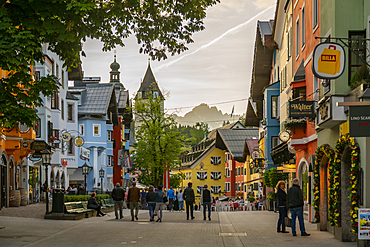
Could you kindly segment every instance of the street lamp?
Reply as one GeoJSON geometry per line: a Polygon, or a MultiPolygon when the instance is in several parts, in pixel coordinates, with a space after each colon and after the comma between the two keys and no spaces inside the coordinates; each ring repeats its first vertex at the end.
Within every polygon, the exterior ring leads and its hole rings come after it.
{"type": "Polygon", "coordinates": [[[51,152],[47,149],[46,149],[41,153],[42,157],[42,163],[45,167],[46,173],[45,185],[46,189],[46,213],[44,214],[49,214],[49,197],[48,180],[48,166],[50,165],[51,161],[51,152]]]}
{"type": "Polygon", "coordinates": [[[87,194],[87,184],[86,177],[90,170],[90,168],[87,164],[86,161],[85,163],[82,167],[82,172],[84,176],[85,190],[85,194],[87,194]]]}
{"type": "Polygon", "coordinates": [[[201,127],[200,123],[198,121],[196,124],[196,129],[199,131],[201,127]]]}
{"type": "Polygon", "coordinates": [[[105,172],[103,168],[102,167],[99,171],[99,175],[101,179],[101,194],[103,194],[103,182],[104,174],[105,172]]]}

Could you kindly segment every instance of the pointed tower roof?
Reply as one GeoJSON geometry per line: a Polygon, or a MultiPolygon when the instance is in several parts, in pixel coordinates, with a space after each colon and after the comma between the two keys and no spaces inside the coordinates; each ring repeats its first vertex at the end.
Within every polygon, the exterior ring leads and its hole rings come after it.
{"type": "Polygon", "coordinates": [[[148,65],[143,81],[142,81],[139,89],[138,92],[141,92],[141,98],[145,99],[149,97],[150,93],[155,91],[158,92],[159,92],[159,97],[164,98],[160,90],[150,66],[150,61],[149,59],[148,65]]]}

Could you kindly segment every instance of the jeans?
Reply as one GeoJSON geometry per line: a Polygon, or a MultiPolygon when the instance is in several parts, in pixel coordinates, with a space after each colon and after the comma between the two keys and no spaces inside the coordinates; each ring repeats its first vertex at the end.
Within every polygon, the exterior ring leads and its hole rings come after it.
{"type": "Polygon", "coordinates": [[[302,234],[306,233],[305,231],[303,215],[303,206],[299,206],[301,207],[290,208],[292,220],[291,222],[292,234],[296,234],[296,218],[298,215],[298,220],[301,233],[302,234]]]}
{"type": "Polygon", "coordinates": [[[286,229],[285,222],[284,218],[287,217],[287,210],[285,206],[279,206],[278,211],[279,209],[279,217],[277,227],[277,231],[280,231],[281,229],[281,225],[282,227],[282,231],[285,231],[286,229]]]}
{"type": "Polygon", "coordinates": [[[191,218],[193,218],[193,202],[190,202],[186,201],[186,211],[187,219],[189,219],[189,210],[191,214],[191,218]]]}
{"type": "Polygon", "coordinates": [[[156,205],[156,203],[148,203],[149,213],[151,219],[154,218],[154,212],[156,205]]]}
{"type": "Polygon", "coordinates": [[[211,213],[211,203],[209,202],[203,202],[203,211],[204,219],[206,219],[206,208],[208,208],[208,216],[210,219],[211,213]]]}
{"type": "Polygon", "coordinates": [[[184,210],[184,201],[179,201],[179,210],[184,210]]]}
{"type": "Polygon", "coordinates": [[[174,203],[174,199],[172,198],[170,198],[169,201],[169,209],[170,211],[173,210],[174,203]]]}
{"type": "Polygon", "coordinates": [[[162,219],[162,210],[164,203],[162,202],[156,202],[155,211],[156,209],[157,217],[161,219],[162,219]],[[160,210],[160,213],[158,213],[158,210],[160,210]]]}

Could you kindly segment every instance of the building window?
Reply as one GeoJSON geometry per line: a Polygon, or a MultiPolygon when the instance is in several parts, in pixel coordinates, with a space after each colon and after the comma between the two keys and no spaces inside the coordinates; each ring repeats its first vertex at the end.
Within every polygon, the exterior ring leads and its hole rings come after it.
{"type": "Polygon", "coordinates": [[[55,148],[59,148],[59,130],[53,130],[53,138],[51,138],[52,140],[53,145],[55,148]]]}
{"type": "Polygon", "coordinates": [[[225,192],[230,192],[230,182],[226,182],[225,185],[225,192]]]}
{"type": "Polygon", "coordinates": [[[59,109],[58,102],[59,102],[58,91],[54,91],[51,97],[51,108],[54,109],[59,109]]]}
{"type": "Polygon", "coordinates": [[[237,175],[237,169],[235,169],[235,178],[237,175]]]}
{"type": "Polygon", "coordinates": [[[79,127],[79,135],[84,136],[84,124],[80,124],[79,127]]]}
{"type": "Polygon", "coordinates": [[[230,169],[229,168],[225,168],[225,175],[226,177],[230,177],[230,169]]]}
{"type": "Polygon", "coordinates": [[[64,120],[64,101],[65,100],[61,99],[61,119],[64,120]]]}
{"type": "Polygon", "coordinates": [[[244,175],[247,175],[246,168],[244,168],[244,175]]]}
{"type": "Polygon", "coordinates": [[[221,191],[221,186],[211,186],[211,193],[215,194],[219,194],[221,191]]]}
{"type": "Polygon", "coordinates": [[[243,177],[243,168],[241,166],[241,174],[243,177]]]}
{"type": "Polygon", "coordinates": [[[93,124],[93,136],[98,137],[102,136],[101,135],[100,128],[100,124],[93,124]]]}
{"type": "Polygon", "coordinates": [[[301,30],[302,28],[301,33],[301,46],[303,47],[305,44],[305,7],[303,7],[302,10],[301,23],[302,27],[301,30]]]}
{"type": "Polygon", "coordinates": [[[318,0],[313,0],[313,29],[315,29],[318,24],[318,0]]]}
{"type": "Polygon", "coordinates": [[[287,35],[288,45],[287,50],[288,48],[288,61],[289,61],[291,57],[291,53],[292,39],[291,29],[290,27],[287,35]]]}
{"type": "Polygon", "coordinates": [[[189,172],[189,179],[191,179],[191,172],[189,172]]]}
{"type": "Polygon", "coordinates": [[[239,166],[238,168],[238,176],[240,176],[241,175],[240,168],[239,166]]]}
{"type": "Polygon", "coordinates": [[[142,92],[137,92],[137,99],[141,99],[142,97],[142,92]]]}
{"type": "Polygon", "coordinates": [[[36,134],[36,138],[41,138],[41,121],[39,118],[38,120],[34,125],[34,130],[36,134]]]}
{"type": "Polygon", "coordinates": [[[212,156],[211,159],[211,164],[216,165],[221,164],[221,157],[217,156],[212,156]]]}
{"type": "Polygon", "coordinates": [[[108,167],[113,167],[114,165],[114,163],[113,156],[109,155],[108,156],[108,167]]]}
{"type": "Polygon", "coordinates": [[[278,101],[279,97],[275,95],[276,96],[271,96],[271,118],[275,119],[276,118],[278,117],[278,110],[279,106],[278,105],[278,101]]]}
{"type": "Polygon", "coordinates": [[[73,152],[74,150],[73,146],[74,148],[73,139],[72,137],[68,143],[68,153],[69,155],[73,155],[75,153],[73,152]]]}
{"type": "Polygon", "coordinates": [[[271,146],[272,144],[271,148],[273,148],[278,145],[278,140],[279,140],[278,136],[272,136],[271,139],[271,146]]]}
{"type": "Polygon", "coordinates": [[[306,99],[306,87],[297,87],[299,88],[294,88],[292,93],[293,99],[295,101],[297,100],[301,101],[305,101],[306,99]]]}
{"type": "Polygon", "coordinates": [[[238,183],[235,183],[235,191],[238,191],[238,183]]]}
{"type": "Polygon", "coordinates": [[[113,141],[113,131],[108,131],[107,136],[108,134],[108,141],[113,141]]]}
{"type": "Polygon", "coordinates": [[[297,19],[296,24],[296,35],[295,33],[296,37],[296,43],[295,41],[296,45],[296,57],[300,56],[299,55],[299,32],[300,34],[299,29],[299,19],[297,19]]]}
{"type": "Polygon", "coordinates": [[[213,171],[215,172],[211,172],[211,179],[216,180],[222,179],[221,178],[221,172],[217,171],[213,171]]]}
{"type": "MultiPolygon", "coordinates": [[[[361,57],[365,60],[366,60],[366,42],[360,39],[365,39],[366,32],[364,31],[350,31],[349,34],[349,38],[352,39],[358,39],[349,43],[350,47],[361,57]]],[[[360,58],[351,52],[348,52],[349,56],[349,83],[351,82],[354,76],[359,69],[362,65],[363,63],[360,58]]]]}
{"type": "Polygon", "coordinates": [[[159,97],[159,92],[157,91],[153,91],[153,98],[155,99],[159,97]]]}
{"type": "Polygon", "coordinates": [[[199,171],[198,173],[197,171],[197,179],[202,180],[208,179],[207,178],[207,172],[203,171],[199,171]]]}
{"type": "Polygon", "coordinates": [[[61,81],[62,87],[64,90],[64,80],[65,78],[63,68],[61,72],[62,76],[61,81]]]}
{"type": "Polygon", "coordinates": [[[67,108],[68,114],[67,112],[68,121],[73,121],[73,104],[69,104],[68,103],[67,108]]]}

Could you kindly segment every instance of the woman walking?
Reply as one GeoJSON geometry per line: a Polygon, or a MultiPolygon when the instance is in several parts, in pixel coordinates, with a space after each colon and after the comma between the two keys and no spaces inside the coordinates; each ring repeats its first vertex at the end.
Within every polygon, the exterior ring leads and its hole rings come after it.
{"type": "Polygon", "coordinates": [[[278,203],[279,217],[277,227],[277,232],[280,233],[280,232],[285,233],[289,233],[289,231],[286,231],[285,221],[284,218],[287,217],[287,210],[286,195],[287,197],[285,190],[285,182],[283,181],[279,181],[276,186],[277,192],[277,199],[278,203]]]}
{"type": "Polygon", "coordinates": [[[154,187],[155,186],[151,185],[149,186],[149,190],[146,196],[146,200],[148,204],[149,211],[150,221],[154,221],[154,210],[156,206],[156,193],[154,191],[154,187]]]}
{"type": "Polygon", "coordinates": [[[155,192],[156,198],[156,206],[155,204],[156,213],[158,217],[157,221],[155,222],[162,222],[162,213],[163,203],[164,205],[163,200],[164,194],[162,190],[162,186],[159,186],[156,193],[155,192]],[[160,214],[158,214],[158,210],[160,210],[160,214]]]}

